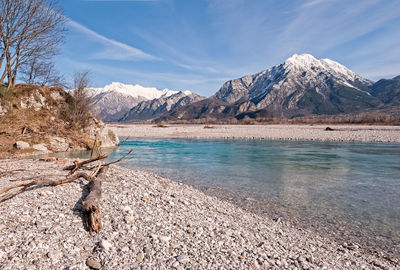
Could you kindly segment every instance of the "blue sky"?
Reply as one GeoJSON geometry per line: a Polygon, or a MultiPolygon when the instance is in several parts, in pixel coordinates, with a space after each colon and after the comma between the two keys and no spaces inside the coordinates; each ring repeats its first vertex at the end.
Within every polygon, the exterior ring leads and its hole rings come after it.
{"type": "Polygon", "coordinates": [[[67,41],[62,48],[62,52],[56,59],[57,68],[69,79],[75,71],[89,70],[91,74],[93,87],[101,87],[115,81],[132,84],[179,90],[190,90],[205,96],[209,96],[216,92],[225,81],[261,71],[281,62],[295,53],[309,53],[318,58],[329,58],[343,64],[362,76],[374,80],[393,77],[400,74],[400,0],[304,0],[118,0],[59,0],[69,19],[67,41]]]}

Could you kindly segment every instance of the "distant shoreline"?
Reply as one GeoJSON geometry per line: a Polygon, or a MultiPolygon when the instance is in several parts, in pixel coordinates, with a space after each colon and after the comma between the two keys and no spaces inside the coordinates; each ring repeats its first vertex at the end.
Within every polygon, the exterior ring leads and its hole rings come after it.
{"type": "Polygon", "coordinates": [[[355,142],[385,142],[400,143],[400,126],[381,126],[359,125],[324,125],[320,124],[316,125],[193,125],[167,124],[164,126],[158,126],[154,124],[109,124],[109,127],[119,136],[128,136],[138,138],[186,138],[209,139],[253,139],[276,140],[320,141],[355,142]]]}

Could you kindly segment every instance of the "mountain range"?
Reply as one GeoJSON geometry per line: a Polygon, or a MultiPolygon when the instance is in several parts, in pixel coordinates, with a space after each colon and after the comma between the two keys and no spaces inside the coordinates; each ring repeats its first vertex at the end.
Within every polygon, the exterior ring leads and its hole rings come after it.
{"type": "Polygon", "coordinates": [[[367,111],[379,110],[386,111],[399,111],[400,99],[400,76],[390,79],[382,79],[375,83],[358,75],[339,63],[328,59],[318,59],[308,54],[295,54],[283,63],[274,66],[258,73],[227,81],[222,86],[212,97],[205,98],[187,91],[181,92],[166,89],[162,90],[134,85],[124,85],[116,82],[101,89],[94,89],[94,112],[107,121],[144,121],[148,120],[161,121],[167,121],[203,119],[214,119],[219,120],[230,119],[283,117],[288,118],[316,115],[328,115],[349,114],[367,111]]]}
{"type": "MultiPolygon", "coordinates": [[[[118,121],[122,118],[129,120],[125,115],[127,113],[135,106],[142,102],[157,99],[166,98],[181,92],[167,89],[159,90],[153,87],[145,87],[138,85],[131,85],[115,82],[114,82],[102,88],[92,88],[88,89],[92,97],[93,101],[92,112],[106,122],[114,122],[118,121]]],[[[190,95],[191,91],[184,91],[183,94],[190,95]]]]}

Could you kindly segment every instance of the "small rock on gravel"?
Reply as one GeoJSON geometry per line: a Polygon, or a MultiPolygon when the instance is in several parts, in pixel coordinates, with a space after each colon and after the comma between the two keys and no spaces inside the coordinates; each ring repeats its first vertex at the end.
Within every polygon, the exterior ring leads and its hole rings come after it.
{"type": "Polygon", "coordinates": [[[86,263],[88,267],[89,266],[92,269],[100,269],[101,267],[101,263],[96,260],[92,259],[88,259],[86,263]]]}

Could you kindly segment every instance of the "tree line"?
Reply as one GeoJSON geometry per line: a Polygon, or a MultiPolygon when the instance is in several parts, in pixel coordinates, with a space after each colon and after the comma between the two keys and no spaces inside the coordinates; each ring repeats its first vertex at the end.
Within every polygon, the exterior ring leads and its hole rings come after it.
{"type": "Polygon", "coordinates": [[[59,51],[59,47],[65,41],[66,26],[67,19],[63,14],[63,10],[55,0],[0,0],[0,85],[5,84],[6,78],[9,90],[16,85],[17,78],[29,84],[50,85],[52,86],[62,84],[63,78],[57,72],[54,67],[53,58],[59,51]]]}

